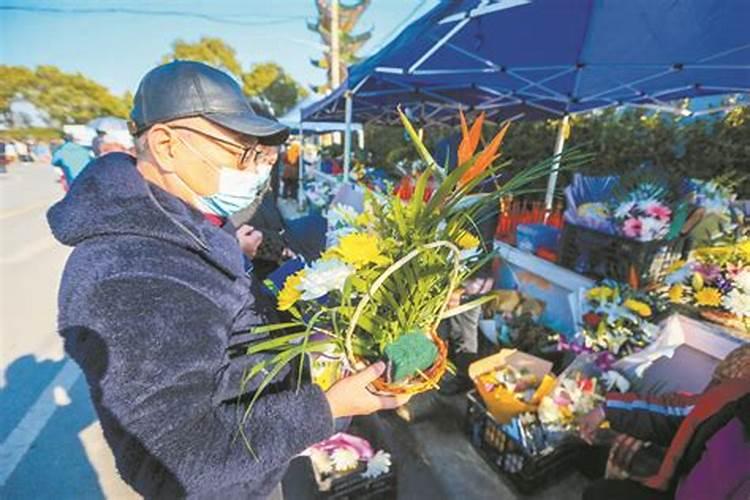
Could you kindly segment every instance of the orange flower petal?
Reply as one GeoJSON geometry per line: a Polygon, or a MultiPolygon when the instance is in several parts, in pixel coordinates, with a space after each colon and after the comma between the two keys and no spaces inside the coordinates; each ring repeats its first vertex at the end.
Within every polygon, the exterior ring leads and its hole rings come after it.
{"type": "Polygon", "coordinates": [[[471,130],[468,129],[465,117],[462,111],[460,112],[462,135],[462,140],[459,145],[457,153],[458,159],[458,166],[462,165],[471,159],[475,152],[481,138],[482,128],[485,118],[485,112],[481,113],[472,125],[471,130]]]}
{"type": "Polygon", "coordinates": [[[481,173],[500,156],[499,149],[511,122],[507,122],[496,135],[488,146],[481,152],[472,166],[462,177],[460,183],[462,186],[469,182],[481,173]]]}

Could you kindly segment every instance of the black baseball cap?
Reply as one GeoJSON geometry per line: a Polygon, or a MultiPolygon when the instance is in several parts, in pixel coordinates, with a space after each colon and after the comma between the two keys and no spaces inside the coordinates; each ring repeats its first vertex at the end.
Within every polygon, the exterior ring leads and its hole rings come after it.
{"type": "Polygon", "coordinates": [[[202,117],[216,124],[241,134],[257,137],[264,144],[274,145],[283,143],[289,135],[289,129],[274,119],[258,115],[249,104],[237,82],[225,72],[200,62],[178,60],[154,68],[143,77],[134,98],[134,105],[130,115],[131,121],[129,125],[133,135],[138,135],[156,123],[162,123],[181,118],[202,117]]]}

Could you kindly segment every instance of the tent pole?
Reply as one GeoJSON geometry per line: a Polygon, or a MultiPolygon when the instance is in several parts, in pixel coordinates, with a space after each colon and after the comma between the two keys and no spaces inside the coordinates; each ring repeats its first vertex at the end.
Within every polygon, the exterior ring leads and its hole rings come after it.
{"type": "Polygon", "coordinates": [[[566,138],[568,134],[569,126],[569,115],[565,114],[562,119],[559,127],[554,149],[554,157],[551,171],[548,182],[545,198],[545,210],[547,214],[551,213],[554,199],[554,195],[560,166],[560,156],[563,150],[566,138]]]}
{"type": "Polygon", "coordinates": [[[300,212],[304,210],[305,193],[304,172],[304,163],[303,159],[304,145],[304,134],[303,123],[299,122],[300,144],[298,162],[298,209],[300,212]]]}
{"type": "Polygon", "coordinates": [[[352,109],[352,92],[348,90],[345,94],[345,124],[343,169],[344,171],[344,182],[348,182],[349,178],[351,147],[351,141],[352,109]]]}

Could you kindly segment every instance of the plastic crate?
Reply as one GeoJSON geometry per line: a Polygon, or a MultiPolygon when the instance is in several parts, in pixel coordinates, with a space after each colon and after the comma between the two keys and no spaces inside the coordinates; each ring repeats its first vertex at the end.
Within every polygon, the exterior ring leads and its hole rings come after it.
{"type": "Polygon", "coordinates": [[[681,236],[671,240],[659,240],[642,242],[568,223],[563,227],[558,262],[564,267],[596,279],[611,278],[638,288],[658,282],[666,276],[668,268],[683,256],[683,252],[686,248],[687,236],[681,236]]]}
{"type": "Polygon", "coordinates": [[[503,476],[522,494],[530,494],[562,478],[572,470],[582,448],[578,440],[562,440],[558,446],[548,450],[531,451],[528,443],[522,444],[517,433],[520,425],[517,418],[508,424],[498,424],[487,411],[483,403],[474,390],[467,395],[468,404],[465,429],[471,443],[485,460],[503,476]]]}
{"type": "Polygon", "coordinates": [[[325,499],[346,500],[389,500],[395,498],[397,489],[395,466],[392,466],[389,472],[373,479],[363,478],[358,471],[333,480],[330,489],[325,492],[319,492],[319,498],[325,499]]]}

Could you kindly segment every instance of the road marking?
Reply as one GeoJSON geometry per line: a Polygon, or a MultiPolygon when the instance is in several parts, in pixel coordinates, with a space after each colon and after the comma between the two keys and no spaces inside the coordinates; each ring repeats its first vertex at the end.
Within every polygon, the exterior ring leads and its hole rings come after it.
{"type": "Polygon", "coordinates": [[[0,212],[0,220],[4,220],[36,211],[40,209],[50,207],[53,203],[59,199],[58,197],[51,197],[42,202],[31,205],[29,205],[16,209],[3,212],[0,212]]]}
{"type": "Polygon", "coordinates": [[[6,482],[28,451],[58,407],[54,398],[55,389],[59,387],[68,392],[79,378],[81,373],[75,362],[68,359],[56,376],[40,395],[24,416],[17,426],[0,446],[0,488],[4,486],[6,482]]]}

